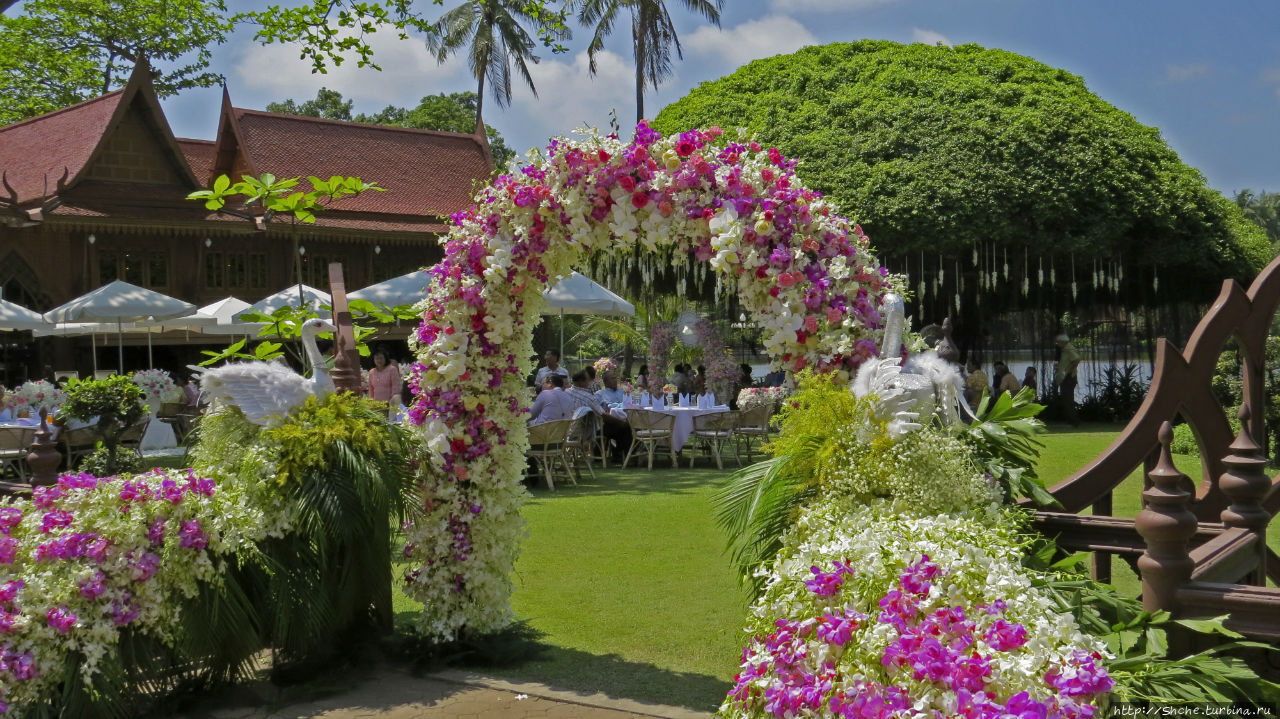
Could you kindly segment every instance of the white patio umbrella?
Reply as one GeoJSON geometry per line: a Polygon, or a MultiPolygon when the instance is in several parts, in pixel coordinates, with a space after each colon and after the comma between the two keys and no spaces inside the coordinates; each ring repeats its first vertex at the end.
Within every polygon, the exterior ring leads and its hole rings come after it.
{"type": "Polygon", "coordinates": [[[0,331],[19,330],[33,330],[48,326],[41,314],[15,303],[0,299],[0,331]]]}
{"type": "Polygon", "coordinates": [[[238,319],[239,314],[252,307],[249,303],[231,296],[197,309],[195,314],[181,321],[190,329],[205,334],[228,335],[254,335],[268,323],[245,322],[238,319]]]}
{"type": "Polygon", "coordinates": [[[379,305],[391,307],[415,304],[426,296],[426,289],[430,282],[430,274],[425,270],[419,270],[372,285],[348,294],[348,300],[364,300],[379,305]]]}
{"type": "Polygon", "coordinates": [[[151,322],[190,315],[196,308],[194,304],[124,282],[116,280],[49,311],[44,314],[44,319],[50,323],[115,322],[119,340],[118,349],[118,371],[123,372],[123,322],[151,322]]]}
{"type": "Polygon", "coordinates": [[[563,315],[568,314],[585,314],[635,316],[635,306],[610,290],[575,271],[571,275],[544,292],[548,310],[557,310],[560,317],[560,351],[563,356],[564,334],[563,315]]]}
{"type": "MultiPolygon", "coordinates": [[[[321,290],[303,284],[301,285],[293,285],[267,297],[252,305],[252,309],[269,315],[281,307],[297,307],[308,306],[314,310],[318,310],[321,305],[331,305],[332,300],[329,294],[321,290]]],[[[236,313],[237,319],[242,313],[236,313]]]]}

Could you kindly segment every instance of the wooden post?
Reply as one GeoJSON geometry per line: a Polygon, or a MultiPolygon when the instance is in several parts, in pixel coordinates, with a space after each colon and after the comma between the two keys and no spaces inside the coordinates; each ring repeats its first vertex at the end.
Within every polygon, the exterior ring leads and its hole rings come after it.
{"type": "Polygon", "coordinates": [[[1173,435],[1171,423],[1165,421],[1159,429],[1160,455],[1157,465],[1150,473],[1151,486],[1142,492],[1146,505],[1139,513],[1135,522],[1136,529],[1145,541],[1147,548],[1137,562],[1141,574],[1143,606],[1146,611],[1177,611],[1177,588],[1189,580],[1194,565],[1189,555],[1189,541],[1196,531],[1198,521],[1188,507],[1191,496],[1183,487],[1186,476],[1177,470],[1172,461],[1170,446],[1173,435]]]}
{"type": "Polygon", "coordinates": [[[336,262],[329,265],[330,288],[332,303],[333,322],[337,329],[335,333],[335,361],[331,376],[338,391],[345,391],[359,394],[363,391],[358,353],[355,347],[353,321],[347,302],[342,265],[336,262]]]}
{"type": "Polygon", "coordinates": [[[41,408],[39,414],[41,420],[40,429],[36,432],[34,441],[31,446],[31,450],[26,459],[31,472],[30,482],[32,486],[46,486],[55,484],[58,476],[58,468],[62,460],[62,456],[58,451],[47,423],[48,413],[47,408],[41,408]]]}
{"type": "Polygon", "coordinates": [[[1229,527],[1249,530],[1257,536],[1258,566],[1246,579],[1250,584],[1265,586],[1266,536],[1266,529],[1271,517],[1260,502],[1271,488],[1271,481],[1265,472],[1266,461],[1251,432],[1250,415],[1250,402],[1243,402],[1238,414],[1242,426],[1236,438],[1228,448],[1229,452],[1222,460],[1226,469],[1219,479],[1219,487],[1229,500],[1231,504],[1219,514],[1223,524],[1229,527]]]}
{"type": "MultiPolygon", "coordinates": [[[[1109,584],[1112,580],[1111,552],[1093,552],[1092,561],[1092,568],[1093,578],[1100,582],[1109,584]]],[[[1093,515],[1111,517],[1113,513],[1112,492],[1106,492],[1092,507],[1093,515]]]]}

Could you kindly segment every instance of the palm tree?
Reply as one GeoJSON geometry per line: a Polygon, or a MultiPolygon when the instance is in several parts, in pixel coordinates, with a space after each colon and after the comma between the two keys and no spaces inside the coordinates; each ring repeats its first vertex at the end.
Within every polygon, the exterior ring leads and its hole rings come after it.
{"type": "MultiPolygon", "coordinates": [[[[588,48],[589,70],[593,76],[597,71],[596,54],[603,49],[605,38],[612,32],[614,24],[623,10],[629,10],[631,18],[636,79],[637,124],[644,118],[643,98],[646,87],[653,89],[672,73],[671,52],[673,46],[678,59],[683,59],[680,43],[664,0],[580,0],[579,21],[585,26],[594,26],[593,38],[588,48]]],[[[723,0],[680,0],[688,10],[699,14],[718,27],[723,0]]]]}
{"type": "Polygon", "coordinates": [[[427,33],[426,46],[441,62],[466,47],[469,66],[477,81],[476,122],[480,128],[485,85],[488,80],[493,97],[500,107],[507,106],[511,96],[511,77],[513,70],[526,82],[536,98],[537,93],[526,62],[538,63],[538,58],[532,53],[536,42],[525,29],[521,22],[541,22],[528,4],[519,0],[469,0],[443,14],[427,33]]]}

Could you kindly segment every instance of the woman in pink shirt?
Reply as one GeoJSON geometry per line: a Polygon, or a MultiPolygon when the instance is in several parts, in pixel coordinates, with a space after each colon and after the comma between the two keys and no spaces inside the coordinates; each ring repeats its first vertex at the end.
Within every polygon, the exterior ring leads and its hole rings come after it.
{"type": "Polygon", "coordinates": [[[386,402],[392,406],[399,406],[402,386],[402,380],[398,367],[394,364],[389,363],[385,350],[378,349],[373,354],[374,367],[369,372],[368,396],[376,401],[386,402]]]}

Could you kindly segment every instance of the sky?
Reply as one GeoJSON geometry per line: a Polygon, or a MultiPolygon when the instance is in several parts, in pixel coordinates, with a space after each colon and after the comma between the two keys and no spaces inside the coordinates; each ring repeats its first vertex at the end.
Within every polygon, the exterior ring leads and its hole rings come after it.
{"type": "MultiPolygon", "coordinates": [[[[645,99],[646,115],[651,117],[701,83],[719,78],[751,60],[795,51],[804,46],[868,38],[956,45],[971,43],[1015,52],[1080,75],[1093,92],[1159,132],[1185,162],[1203,172],[1211,186],[1230,195],[1241,189],[1280,191],[1280,3],[1275,0],[1167,0],[1160,3],[1107,0],[725,0],[719,29],[685,10],[681,0],[667,0],[684,52],[671,77],[645,99]]],[[[323,75],[313,73],[294,45],[257,45],[248,27],[214,50],[214,70],[224,75],[234,106],[255,109],[285,98],[311,99],[323,85],[355,101],[355,112],[374,112],[388,105],[414,106],[423,95],[476,89],[463,59],[438,64],[418,39],[400,40],[386,30],[373,36],[376,61],[384,70],[357,69],[353,60],[323,75]]],[[[538,95],[519,85],[506,109],[486,97],[484,118],[520,153],[586,125],[608,128],[612,109],[625,129],[635,117],[634,84],[628,22],[621,22],[598,61],[597,75],[589,75],[585,48],[591,32],[578,26],[565,54],[542,50],[532,73],[538,95]]],[[[178,137],[214,138],[221,90],[190,90],[163,102],[167,117],[178,137]]],[[[262,4],[231,1],[233,11],[262,4]]],[[[421,7],[437,10],[428,0],[417,0],[421,7]]],[[[447,0],[440,11],[457,3],[447,0]]]]}

